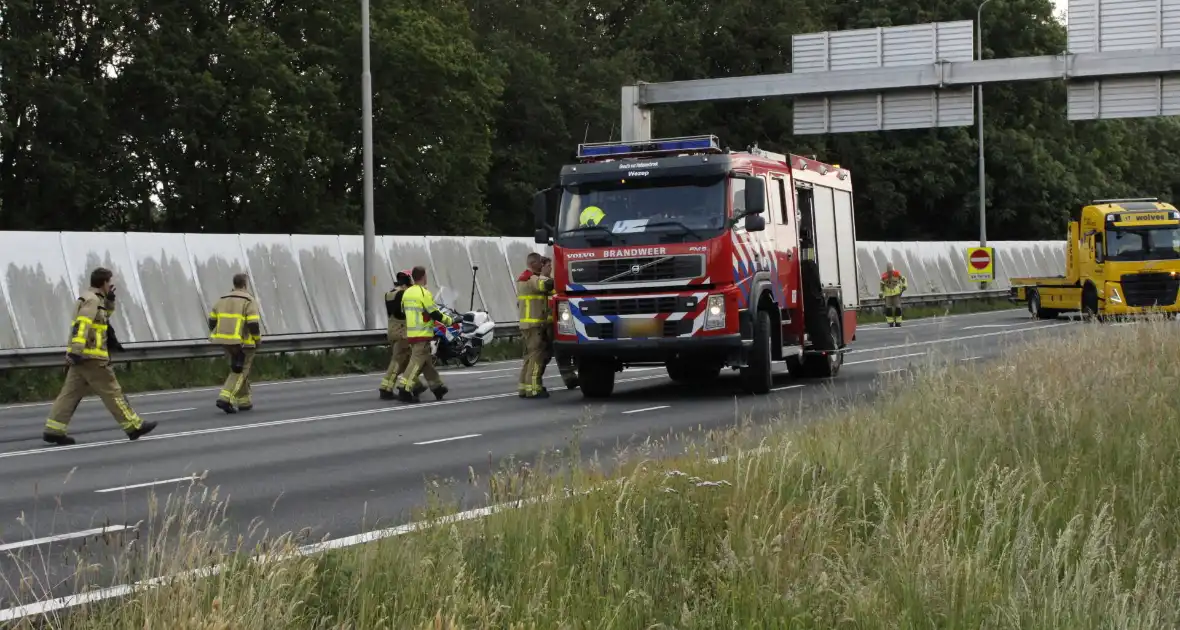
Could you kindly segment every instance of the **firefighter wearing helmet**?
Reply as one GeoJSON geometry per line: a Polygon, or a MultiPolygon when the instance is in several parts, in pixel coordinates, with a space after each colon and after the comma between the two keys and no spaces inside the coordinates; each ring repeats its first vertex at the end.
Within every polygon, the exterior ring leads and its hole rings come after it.
{"type": "MultiPolygon", "coordinates": [[[[397,398],[395,391],[398,378],[405,371],[410,359],[410,348],[407,335],[406,314],[402,305],[402,298],[406,289],[412,285],[410,270],[397,272],[394,288],[387,292],[384,297],[388,320],[387,329],[387,337],[391,347],[391,359],[386,373],[380,384],[379,391],[381,399],[392,400],[397,398]]],[[[415,394],[419,395],[425,390],[425,386],[419,382],[415,386],[415,394]]]]}
{"type": "Polygon", "coordinates": [[[886,320],[890,327],[900,327],[902,322],[902,315],[901,296],[907,288],[906,279],[900,272],[895,269],[893,263],[887,263],[886,271],[881,275],[879,296],[884,298],[884,307],[886,320]]]}

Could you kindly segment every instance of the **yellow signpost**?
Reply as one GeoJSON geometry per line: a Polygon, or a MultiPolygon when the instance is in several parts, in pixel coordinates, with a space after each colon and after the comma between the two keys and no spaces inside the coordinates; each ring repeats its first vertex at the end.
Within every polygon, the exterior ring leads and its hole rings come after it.
{"type": "Polygon", "coordinates": [[[982,282],[993,282],[995,277],[994,268],[994,248],[988,247],[968,247],[966,254],[968,276],[971,281],[982,282]]]}

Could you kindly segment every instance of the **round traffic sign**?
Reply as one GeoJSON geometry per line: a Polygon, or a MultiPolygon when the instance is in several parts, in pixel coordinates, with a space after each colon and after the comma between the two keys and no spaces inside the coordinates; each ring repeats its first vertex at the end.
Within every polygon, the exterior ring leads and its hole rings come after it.
{"type": "Polygon", "coordinates": [[[987,268],[991,261],[989,253],[985,250],[979,250],[973,251],[969,259],[970,265],[974,268],[980,270],[987,268]]]}

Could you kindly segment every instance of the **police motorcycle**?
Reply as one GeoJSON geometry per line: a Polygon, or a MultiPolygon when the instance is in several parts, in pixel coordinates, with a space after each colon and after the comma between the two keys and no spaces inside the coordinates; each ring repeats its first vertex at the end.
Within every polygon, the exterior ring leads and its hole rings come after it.
{"type": "MultiPolygon", "coordinates": [[[[477,309],[461,314],[446,303],[450,297],[448,288],[441,288],[436,303],[441,311],[450,317],[453,323],[448,327],[440,322],[434,322],[434,333],[431,355],[436,365],[444,365],[456,359],[467,368],[473,366],[478,362],[484,347],[491,342],[494,336],[495,322],[486,309],[477,309]]],[[[479,266],[473,266],[473,280],[471,302],[474,305],[475,289],[475,275],[479,266]]]]}

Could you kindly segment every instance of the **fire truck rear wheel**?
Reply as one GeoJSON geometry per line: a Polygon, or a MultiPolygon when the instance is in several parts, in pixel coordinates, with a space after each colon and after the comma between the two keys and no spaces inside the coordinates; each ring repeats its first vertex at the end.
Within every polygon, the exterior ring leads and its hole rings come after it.
{"type": "Polygon", "coordinates": [[[756,315],[753,333],[753,343],[751,347],[746,367],[741,368],[741,374],[743,385],[747,392],[755,394],[766,394],[771,390],[773,383],[771,351],[771,321],[769,313],[763,310],[759,310],[756,315]]]}
{"type": "Polygon", "coordinates": [[[579,366],[579,386],[585,398],[607,398],[612,394],[614,385],[616,368],[610,361],[582,359],[579,366]]]}

